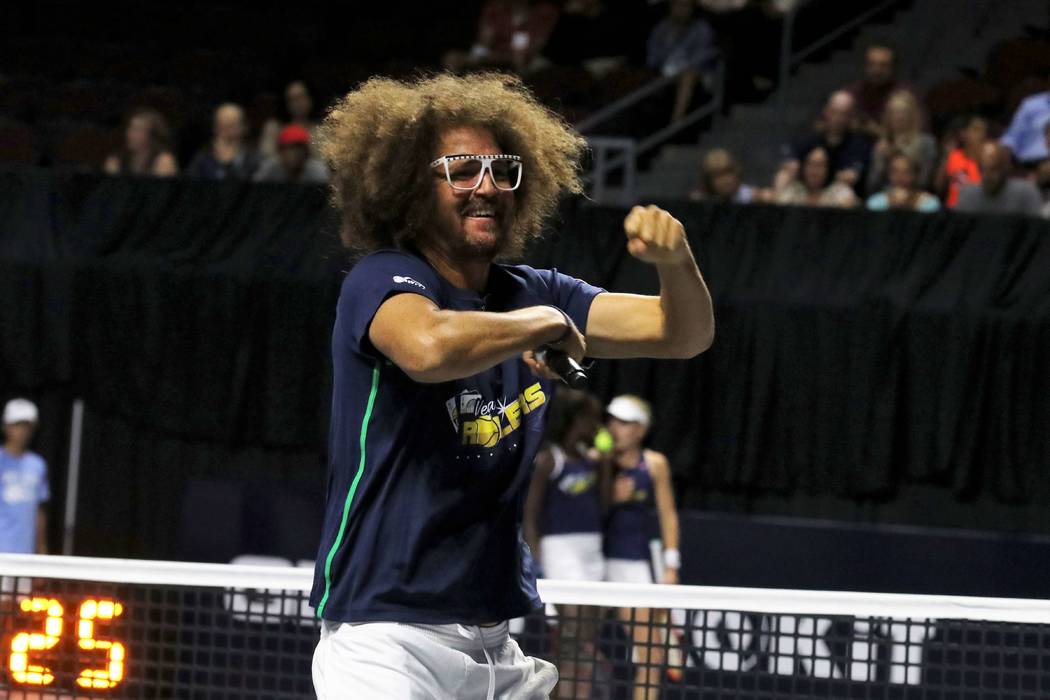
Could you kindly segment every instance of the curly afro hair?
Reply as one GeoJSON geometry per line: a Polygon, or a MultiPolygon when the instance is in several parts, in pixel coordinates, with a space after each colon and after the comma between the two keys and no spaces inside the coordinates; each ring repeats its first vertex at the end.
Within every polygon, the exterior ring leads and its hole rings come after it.
{"type": "Polygon", "coordinates": [[[581,193],[580,158],[586,146],[585,140],[553,112],[541,105],[517,77],[498,73],[464,75],[438,74],[409,82],[385,78],[372,78],[342,98],[330,109],[319,131],[319,150],[333,171],[333,201],[341,216],[341,236],[344,246],[361,252],[386,247],[403,248],[424,233],[433,222],[434,182],[430,165],[444,129],[457,126],[480,126],[492,131],[502,151],[522,156],[525,176],[516,194],[515,213],[503,254],[517,255],[528,241],[539,236],[545,219],[555,210],[561,192],[581,193]]]}

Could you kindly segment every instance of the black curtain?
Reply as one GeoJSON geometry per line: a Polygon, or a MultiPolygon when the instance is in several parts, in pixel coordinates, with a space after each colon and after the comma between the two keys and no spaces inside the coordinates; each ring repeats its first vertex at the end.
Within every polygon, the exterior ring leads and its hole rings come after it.
{"type": "MultiPolygon", "coordinates": [[[[717,339],[713,349],[696,360],[600,362],[593,371],[595,390],[605,398],[627,390],[653,398],[656,418],[650,442],[672,459],[680,503],[757,511],[872,519],[903,513],[908,521],[1050,532],[1047,422],[1050,417],[1050,228],[1035,219],[665,203],[684,224],[716,301],[717,339]],[[915,505],[918,492],[952,506],[950,523],[915,505]]],[[[19,393],[56,397],[48,420],[65,425],[70,396],[87,402],[79,541],[85,553],[155,556],[178,553],[186,493],[202,481],[277,483],[283,479],[321,489],[327,416],[330,328],[339,281],[350,263],[337,244],[336,223],[323,189],[54,175],[39,171],[7,171],[0,181],[0,400],[19,393]]],[[[616,291],[655,292],[656,272],[625,254],[621,211],[574,200],[563,205],[549,236],[526,253],[530,264],[555,267],[616,291]]],[[[38,441],[60,481],[64,464],[65,430],[49,427],[38,441]]]]}

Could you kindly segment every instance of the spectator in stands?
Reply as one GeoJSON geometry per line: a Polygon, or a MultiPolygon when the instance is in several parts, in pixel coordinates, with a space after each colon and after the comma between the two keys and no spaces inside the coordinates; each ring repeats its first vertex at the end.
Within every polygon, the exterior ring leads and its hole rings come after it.
{"type": "Polygon", "coordinates": [[[281,130],[278,137],[278,151],[277,156],[265,160],[253,177],[260,182],[298,183],[307,184],[322,184],[328,182],[328,170],[320,160],[311,157],[309,148],[311,141],[310,133],[302,126],[292,123],[281,130]]]}
{"type": "Polygon", "coordinates": [[[1023,100],[1016,110],[1006,131],[1001,138],[1002,142],[1011,149],[1015,158],[1026,165],[1050,157],[1043,131],[1050,122],[1050,90],[1032,95],[1023,100]]]}
{"type": "Polygon", "coordinates": [[[982,147],[980,153],[980,167],[982,179],[980,184],[969,184],[961,187],[956,208],[958,211],[976,213],[1011,213],[1040,216],[1043,204],[1039,192],[1031,182],[1023,179],[1011,177],[1013,163],[1010,150],[1000,142],[987,142],[982,147]]]}
{"type": "Polygon", "coordinates": [[[986,120],[978,115],[970,115],[961,119],[956,128],[949,128],[949,143],[954,140],[955,146],[945,149],[947,153],[944,167],[940,170],[935,184],[936,190],[945,194],[945,205],[952,209],[957,205],[960,189],[963,185],[981,183],[981,174],[978,162],[982,146],[986,143],[988,128],[986,120]]]}
{"type": "Polygon", "coordinates": [[[187,171],[190,176],[217,180],[228,179],[248,180],[252,177],[258,165],[258,155],[245,143],[245,117],[243,109],[235,103],[224,103],[217,108],[214,114],[213,131],[213,139],[210,145],[200,151],[193,160],[187,171]]]}
{"type": "Polygon", "coordinates": [[[739,164],[727,149],[716,148],[707,152],[702,161],[700,186],[689,194],[692,201],[706,200],[744,204],[761,200],[761,190],[742,183],[739,164]]]}
{"type": "Polygon", "coordinates": [[[795,149],[795,159],[787,162],[783,167],[798,173],[799,161],[818,147],[822,148],[827,156],[829,166],[835,180],[850,186],[858,193],[863,189],[872,149],[871,139],[855,129],[855,103],[853,97],[845,91],[837,91],[830,96],[823,111],[822,118],[817,125],[817,132],[798,143],[795,149]]]}
{"type": "MultiPolygon", "coordinates": [[[[1032,181],[1040,192],[1044,202],[1043,217],[1050,217],[1050,157],[1039,162],[1032,174],[1032,181]]],[[[1049,121],[1044,129],[1044,137],[1050,147],[1050,123],[1049,121]]]]}
{"type": "Polygon", "coordinates": [[[713,29],[705,20],[696,15],[696,0],[669,0],[669,14],[652,29],[647,42],[647,65],[665,76],[679,76],[676,88],[675,100],[671,118],[672,123],[679,121],[688,111],[697,82],[709,73],[717,55],[717,46],[713,29]]]}
{"type": "Polygon", "coordinates": [[[445,68],[456,72],[476,68],[490,68],[511,69],[523,75],[538,66],[537,62],[557,22],[559,13],[556,5],[546,0],[487,0],[482,7],[476,39],[469,53],[453,50],[445,54],[443,61],[445,68]]]}
{"type": "Polygon", "coordinates": [[[124,129],[124,144],[120,151],[109,156],[104,163],[104,171],[111,175],[123,175],[169,177],[178,174],[178,165],[172,150],[171,133],[166,120],[158,111],[150,108],[136,108],[128,115],[124,129]]]}
{"type": "MultiPolygon", "coordinates": [[[[603,406],[597,398],[585,392],[561,388],[553,400],[547,425],[547,442],[537,455],[529,492],[524,507],[523,532],[534,559],[541,563],[544,577],[563,580],[604,581],[604,558],[602,550],[602,512],[599,463],[592,445],[603,416],[603,406]]],[[[591,680],[596,651],[596,615],[592,608],[559,605],[561,620],[558,633],[563,661],[559,670],[561,678],[556,698],[591,698],[591,680]]]]}
{"type": "Polygon", "coordinates": [[[860,129],[872,135],[878,135],[880,128],[880,122],[890,96],[901,89],[914,92],[908,84],[897,79],[896,74],[896,55],[894,49],[885,45],[875,44],[868,47],[864,55],[864,78],[844,88],[855,99],[860,129]]]}
{"type": "Polygon", "coordinates": [[[857,205],[857,198],[850,186],[831,177],[830,156],[824,147],[817,145],[804,155],[801,167],[801,178],[797,162],[793,169],[790,164],[779,172],[774,184],[773,202],[780,204],[816,206],[825,207],[852,207],[857,205]]]}
{"type": "Polygon", "coordinates": [[[940,209],[940,204],[937,198],[919,187],[919,166],[910,155],[902,151],[896,151],[887,158],[888,166],[888,187],[883,191],[872,195],[867,201],[867,209],[878,211],[890,209],[905,209],[923,212],[933,212],[940,209]]]}
{"type": "Polygon", "coordinates": [[[41,456],[28,449],[38,422],[38,411],[36,405],[25,399],[13,399],[6,404],[2,416],[4,441],[0,453],[0,553],[47,553],[47,513],[45,505],[50,496],[46,463],[41,456]]]}
{"type": "Polygon", "coordinates": [[[866,191],[876,192],[885,186],[888,174],[889,157],[896,152],[903,152],[910,158],[916,169],[916,186],[920,189],[930,188],[938,157],[938,145],[933,136],[922,131],[922,117],[919,105],[913,93],[904,89],[893,93],[887,102],[882,121],[882,133],[873,150],[866,191]]]}
{"type": "Polygon", "coordinates": [[[310,137],[311,144],[310,153],[314,155],[313,143],[318,125],[314,111],[315,104],[311,92],[305,83],[299,79],[288,84],[284,94],[284,104],[286,114],[280,123],[277,119],[269,119],[263,126],[259,140],[259,153],[262,158],[272,158],[278,156],[278,140],[282,127],[294,124],[306,130],[310,137]]]}

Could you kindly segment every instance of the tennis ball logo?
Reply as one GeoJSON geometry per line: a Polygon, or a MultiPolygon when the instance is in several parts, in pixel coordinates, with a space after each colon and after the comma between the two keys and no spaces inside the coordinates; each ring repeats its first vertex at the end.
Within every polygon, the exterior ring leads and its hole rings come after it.
{"type": "Polygon", "coordinates": [[[502,431],[498,416],[480,416],[473,420],[463,422],[463,444],[476,445],[488,448],[494,447],[500,439],[502,431]]]}
{"type": "Polygon", "coordinates": [[[491,416],[481,416],[476,420],[478,444],[484,447],[495,447],[501,436],[501,430],[499,422],[491,416]]]}

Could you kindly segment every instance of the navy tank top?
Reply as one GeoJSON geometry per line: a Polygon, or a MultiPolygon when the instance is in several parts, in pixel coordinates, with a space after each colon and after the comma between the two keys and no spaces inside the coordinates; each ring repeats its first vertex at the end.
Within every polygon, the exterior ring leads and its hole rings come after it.
{"type": "Polygon", "coordinates": [[[540,530],[543,535],[582,533],[598,533],[602,532],[600,499],[598,485],[598,466],[596,462],[586,457],[570,460],[561,448],[555,445],[550,448],[555,464],[547,484],[540,530]]]}
{"type": "Polygon", "coordinates": [[[659,537],[659,526],[656,512],[653,480],[644,456],[644,450],[636,466],[625,469],[620,467],[613,479],[628,476],[633,480],[633,489],[630,500],[611,504],[605,523],[603,550],[607,558],[649,561],[650,557],[649,541],[659,537]]]}

